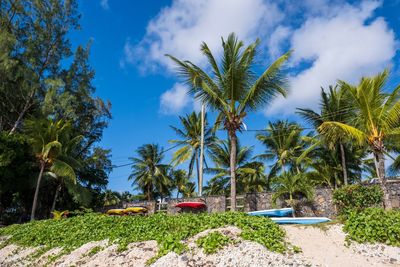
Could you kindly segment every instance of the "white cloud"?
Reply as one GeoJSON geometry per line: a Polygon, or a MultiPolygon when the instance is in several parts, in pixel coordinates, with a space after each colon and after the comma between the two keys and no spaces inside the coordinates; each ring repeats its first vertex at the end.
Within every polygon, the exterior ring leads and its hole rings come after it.
{"type": "Polygon", "coordinates": [[[283,26],[278,26],[271,35],[268,41],[268,46],[269,53],[271,58],[275,59],[287,51],[282,51],[282,47],[284,46],[284,42],[290,37],[291,30],[289,27],[283,26]]]}
{"type": "Polygon", "coordinates": [[[227,37],[229,33],[234,32],[244,41],[253,41],[258,37],[264,37],[276,23],[280,21],[283,17],[277,6],[267,1],[259,0],[205,0],[201,1],[195,0],[175,0],[170,7],[163,8],[158,15],[149,22],[146,30],[146,34],[138,45],[129,44],[129,49],[122,61],[126,63],[136,63],[128,58],[131,50],[137,56],[133,59],[144,63],[141,66],[151,70],[158,66],[165,67],[171,70],[174,66],[170,60],[164,56],[168,53],[182,59],[187,59],[198,64],[202,65],[205,59],[201,54],[199,49],[202,42],[205,41],[216,54],[221,50],[221,37],[227,37]]]}
{"type": "Polygon", "coordinates": [[[187,88],[183,85],[179,83],[176,83],[172,88],[166,91],[161,95],[160,100],[160,112],[164,114],[176,114],[178,113],[190,103],[191,103],[191,99],[187,93],[187,88]]]}
{"type": "Polygon", "coordinates": [[[109,0],[101,0],[100,3],[101,7],[105,10],[108,10],[110,8],[109,5],[109,0]]]}
{"type": "MultiPolygon", "coordinates": [[[[217,56],[221,50],[221,36],[225,37],[233,31],[246,43],[253,41],[258,37],[264,42],[260,45],[261,62],[269,63],[265,59],[268,55],[273,59],[290,48],[295,50],[289,66],[298,72],[290,76],[291,93],[287,99],[277,99],[265,113],[286,115],[293,112],[296,107],[317,107],[321,86],[325,87],[339,79],[355,82],[362,76],[374,74],[390,64],[396,50],[395,36],[383,18],[377,18],[373,16],[374,11],[383,3],[379,1],[363,1],[358,4],[349,4],[342,0],[311,0],[299,1],[245,0],[173,0],[170,6],[164,8],[147,24],[146,33],[138,43],[134,43],[128,38],[125,43],[119,66],[134,65],[143,72],[156,71],[171,72],[175,66],[164,54],[171,54],[180,59],[189,60],[204,67],[206,62],[199,50],[201,42],[205,41],[217,56]]],[[[174,113],[178,112],[191,104],[198,107],[189,96],[183,94],[183,85],[176,84],[173,88],[165,92],[161,97],[160,109],[162,113],[174,113]]]]}
{"type": "Polygon", "coordinates": [[[295,76],[290,77],[291,93],[287,99],[279,98],[267,109],[266,113],[286,115],[293,112],[296,107],[317,107],[320,89],[334,83],[339,79],[351,82],[357,82],[360,77],[377,73],[387,67],[396,52],[396,42],[393,31],[389,29],[385,21],[381,18],[370,19],[375,9],[379,6],[380,2],[364,2],[358,7],[344,5],[336,15],[329,18],[315,17],[307,19],[303,26],[294,32],[291,39],[291,46],[295,51],[292,59],[294,64],[311,63],[310,67],[306,68],[295,76]]]}

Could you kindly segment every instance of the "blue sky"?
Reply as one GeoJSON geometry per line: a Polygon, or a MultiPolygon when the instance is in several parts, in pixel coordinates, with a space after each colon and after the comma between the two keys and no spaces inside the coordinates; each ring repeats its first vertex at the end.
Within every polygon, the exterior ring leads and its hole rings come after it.
{"type": "MultiPolygon", "coordinates": [[[[220,37],[235,31],[247,44],[257,38],[261,39],[260,52],[257,60],[260,70],[282,53],[293,48],[295,53],[289,63],[289,79],[292,91],[287,99],[278,99],[258,112],[249,115],[245,122],[249,129],[260,129],[265,127],[268,121],[283,118],[298,120],[294,113],[295,107],[306,107],[317,108],[320,87],[332,84],[339,78],[354,83],[363,75],[371,75],[387,67],[391,69],[392,74],[389,86],[400,83],[399,53],[400,23],[400,1],[334,1],[318,0],[296,1],[238,0],[160,0],[154,1],[108,0],[79,0],[79,9],[82,15],[80,31],[71,34],[73,45],[85,43],[92,39],[90,62],[97,74],[94,82],[98,96],[111,101],[113,118],[105,131],[101,146],[112,149],[113,165],[129,164],[128,157],[134,156],[136,147],[146,143],[157,143],[166,148],[170,147],[168,140],[176,137],[168,125],[178,125],[178,117],[199,107],[186,93],[186,89],[174,75],[173,66],[163,54],[170,53],[182,59],[188,59],[206,68],[205,61],[199,53],[200,42],[206,41],[217,56],[220,51],[220,37]]],[[[131,182],[127,181],[131,167],[114,168],[109,178],[109,188],[118,191],[132,190],[131,182]]],[[[254,146],[254,153],[260,153],[263,149],[254,138],[254,131],[238,135],[243,144],[254,146]]],[[[166,153],[166,161],[171,158],[171,153],[166,153]]]]}

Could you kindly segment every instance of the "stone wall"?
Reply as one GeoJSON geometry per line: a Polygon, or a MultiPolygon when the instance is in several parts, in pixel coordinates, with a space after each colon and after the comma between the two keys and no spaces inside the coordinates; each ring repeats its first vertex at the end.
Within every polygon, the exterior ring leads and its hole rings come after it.
{"type": "MultiPolygon", "coordinates": [[[[296,208],[296,212],[298,216],[304,216],[309,217],[313,216],[335,218],[337,213],[336,207],[333,203],[333,190],[326,188],[317,188],[315,191],[314,198],[311,202],[304,199],[300,200],[296,208]]],[[[183,198],[177,199],[170,199],[166,202],[167,212],[169,214],[177,214],[181,210],[174,205],[184,201],[203,202],[207,205],[207,212],[211,213],[227,211],[226,196],[208,196],[206,197],[183,198]]],[[[283,200],[278,200],[276,205],[273,205],[272,200],[273,192],[264,192],[260,193],[249,193],[244,196],[244,212],[259,210],[287,207],[287,205],[283,200]]],[[[387,185],[393,208],[400,208],[400,180],[395,181],[388,181],[387,185]]],[[[157,203],[154,201],[140,201],[142,202],[125,203],[121,206],[117,206],[114,208],[124,208],[132,206],[143,206],[148,208],[149,214],[156,212],[157,208],[157,203]]],[[[108,209],[112,207],[107,207],[108,209]]]]}
{"type": "MultiPolygon", "coordinates": [[[[296,208],[296,212],[298,216],[313,216],[334,218],[336,215],[336,208],[333,203],[332,193],[332,189],[319,188],[315,190],[314,198],[312,201],[308,201],[305,199],[300,200],[296,208]]],[[[272,200],[273,192],[263,192],[261,193],[253,193],[245,195],[245,205],[244,210],[245,212],[268,209],[276,208],[280,208],[287,207],[287,204],[283,201],[279,199],[275,205],[273,205],[272,200]]]]}
{"type": "Polygon", "coordinates": [[[391,203],[392,208],[396,208],[399,209],[400,207],[400,182],[399,180],[393,181],[388,180],[387,183],[387,189],[389,193],[389,196],[391,203]]]}
{"type": "Polygon", "coordinates": [[[181,202],[204,202],[207,206],[207,212],[209,213],[224,212],[226,209],[226,200],[225,196],[208,196],[206,197],[199,197],[189,198],[181,199],[183,198],[176,199],[172,199],[168,200],[167,211],[168,214],[175,214],[179,212],[180,210],[179,208],[175,208],[175,205],[181,202]]]}
{"type": "Polygon", "coordinates": [[[122,205],[122,208],[126,208],[131,207],[138,206],[147,208],[148,212],[148,214],[154,214],[156,210],[156,201],[136,201],[134,202],[123,203],[122,205]]]}

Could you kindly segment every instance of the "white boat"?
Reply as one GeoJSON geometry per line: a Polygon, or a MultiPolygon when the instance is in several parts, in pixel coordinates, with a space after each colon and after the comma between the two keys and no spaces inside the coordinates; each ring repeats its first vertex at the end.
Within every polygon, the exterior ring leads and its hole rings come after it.
{"type": "Polygon", "coordinates": [[[328,218],[324,217],[297,217],[299,218],[293,217],[281,217],[279,218],[272,218],[270,219],[279,224],[301,224],[305,225],[310,224],[315,224],[332,221],[328,218]]]}
{"type": "Polygon", "coordinates": [[[253,216],[260,216],[277,217],[281,217],[288,216],[292,215],[293,211],[293,209],[291,208],[283,208],[279,209],[274,209],[262,210],[249,212],[246,214],[253,216]]]}

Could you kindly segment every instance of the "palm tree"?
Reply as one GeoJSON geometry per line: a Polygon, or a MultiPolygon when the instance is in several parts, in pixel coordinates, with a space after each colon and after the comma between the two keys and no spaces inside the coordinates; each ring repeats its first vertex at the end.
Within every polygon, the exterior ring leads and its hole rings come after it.
{"type": "Polygon", "coordinates": [[[275,122],[269,122],[266,132],[257,134],[256,137],[266,148],[265,153],[257,156],[257,158],[275,161],[271,167],[271,175],[275,175],[281,171],[286,172],[288,168],[294,169],[298,172],[300,172],[300,166],[297,161],[297,160],[305,149],[307,144],[302,136],[302,128],[296,123],[280,120],[275,122]]]}
{"type": "MultiPolygon", "coordinates": [[[[51,214],[55,209],[58,196],[63,187],[67,187],[68,190],[76,201],[82,204],[88,204],[90,200],[90,193],[83,187],[78,184],[75,175],[69,175],[69,172],[65,173],[65,169],[62,165],[60,169],[57,165],[53,165],[50,172],[45,173],[56,179],[57,184],[51,209],[51,214]]],[[[82,135],[74,136],[72,134],[72,128],[70,124],[59,135],[59,140],[62,144],[62,146],[58,159],[66,163],[74,169],[76,170],[81,167],[81,162],[76,159],[77,154],[76,149],[84,136],[80,136],[82,135]]]]}
{"type": "Polygon", "coordinates": [[[104,206],[113,206],[119,204],[121,201],[121,195],[117,192],[113,191],[109,189],[104,192],[103,199],[104,206]]]}
{"type": "Polygon", "coordinates": [[[215,176],[208,181],[206,186],[204,188],[204,194],[208,196],[213,195],[226,195],[227,193],[227,191],[226,191],[230,181],[229,177],[228,177],[224,175],[220,176],[215,176]]]}
{"type": "Polygon", "coordinates": [[[390,203],[386,187],[385,166],[385,159],[384,155],[387,151],[386,147],[389,147],[394,140],[399,137],[400,131],[399,123],[400,121],[400,106],[399,97],[400,85],[395,88],[391,93],[386,93],[382,91],[388,78],[388,71],[386,70],[373,77],[363,77],[358,85],[354,86],[342,81],[339,82],[340,86],[350,94],[353,105],[354,105],[356,114],[352,120],[346,123],[338,121],[327,121],[322,123],[318,128],[320,132],[336,140],[338,132],[348,135],[358,142],[359,146],[368,145],[373,154],[376,170],[384,195],[384,206],[390,209],[390,203]]]}
{"type": "MultiPolygon", "coordinates": [[[[261,162],[249,161],[252,151],[252,147],[241,147],[239,142],[237,145],[236,164],[236,172],[238,180],[238,192],[262,191],[267,186],[266,177],[264,173],[264,167],[261,162]]],[[[231,186],[229,182],[229,174],[231,173],[230,166],[230,150],[231,148],[230,141],[221,141],[218,143],[212,144],[209,148],[210,157],[216,166],[212,168],[207,168],[206,172],[214,175],[209,182],[205,189],[208,194],[216,194],[221,192],[225,192],[226,188],[231,186]]]]}
{"type": "Polygon", "coordinates": [[[174,170],[172,173],[174,187],[176,187],[177,191],[176,198],[178,198],[180,193],[184,194],[182,193],[185,191],[186,187],[186,186],[189,182],[189,179],[186,171],[182,170],[174,170]]]}
{"type": "Polygon", "coordinates": [[[137,186],[137,188],[141,189],[147,200],[152,200],[157,195],[164,196],[169,195],[169,191],[171,184],[170,178],[168,175],[169,169],[169,165],[163,164],[162,161],[164,157],[163,150],[156,144],[146,144],[135,150],[139,157],[129,158],[133,161],[132,169],[133,169],[132,173],[127,180],[133,180],[133,184],[137,186]]]}
{"type": "MultiPolygon", "coordinates": [[[[170,126],[181,139],[175,140],[170,140],[170,142],[177,144],[182,147],[174,153],[172,161],[175,167],[176,166],[188,160],[190,160],[188,171],[188,177],[190,178],[193,172],[194,164],[196,164],[197,175],[198,181],[198,185],[200,185],[199,162],[200,153],[201,125],[201,113],[192,112],[184,117],[180,116],[179,118],[183,127],[182,129],[172,126],[170,126]]],[[[204,147],[206,147],[213,142],[214,136],[212,129],[208,127],[207,119],[205,115],[204,132],[204,147]]]]}
{"type": "Polygon", "coordinates": [[[189,61],[182,61],[170,55],[167,55],[179,66],[179,73],[190,87],[190,93],[201,102],[219,112],[217,124],[223,122],[223,127],[227,132],[231,146],[230,153],[231,204],[231,210],[236,211],[236,173],[237,137],[236,133],[242,129],[243,121],[249,111],[254,111],[268,104],[279,94],[285,96],[287,92],[285,81],[282,70],[282,66],[289,58],[290,52],[285,54],[272,63],[258,78],[255,73],[255,61],[256,51],[259,44],[258,40],[244,48],[244,43],[237,38],[235,34],[231,33],[226,41],[222,37],[222,44],[223,50],[221,62],[218,64],[206,43],[202,43],[201,47],[201,51],[207,59],[213,74],[209,76],[204,70],[189,61]]]}
{"type": "Polygon", "coordinates": [[[67,177],[76,182],[76,176],[73,168],[68,164],[60,159],[59,158],[62,153],[62,144],[59,140],[60,135],[64,134],[64,132],[69,130],[70,124],[63,121],[64,120],[54,121],[47,119],[41,119],[37,120],[28,120],[25,125],[25,128],[29,138],[34,154],[38,160],[40,169],[38,177],[32,206],[31,217],[32,222],[35,218],[35,214],[37,206],[37,201],[41,182],[45,169],[60,176],[67,177]]]}
{"type": "Polygon", "coordinates": [[[121,201],[124,202],[130,202],[132,201],[132,197],[133,197],[131,193],[129,191],[125,191],[121,193],[121,201]]]}
{"type": "MultiPolygon", "coordinates": [[[[311,109],[304,109],[298,108],[298,113],[307,121],[312,124],[317,131],[321,124],[327,121],[335,121],[345,123],[354,117],[354,107],[351,107],[348,92],[344,90],[341,90],[337,85],[334,87],[329,85],[329,93],[325,92],[323,87],[321,91],[321,102],[320,104],[321,110],[319,114],[311,109]]],[[[348,185],[348,172],[346,164],[346,155],[345,150],[346,136],[339,133],[335,135],[336,139],[328,138],[325,136],[320,136],[320,141],[317,145],[322,143],[326,144],[328,148],[335,150],[340,149],[341,167],[343,177],[344,185],[348,185]]]]}
{"type": "MultiPolygon", "coordinates": [[[[272,198],[272,202],[276,204],[277,199],[281,197],[288,196],[287,203],[294,209],[295,204],[294,197],[295,194],[300,194],[304,195],[307,199],[311,199],[313,195],[313,186],[307,181],[307,177],[305,175],[297,173],[298,174],[288,173],[286,172],[277,178],[274,189],[275,191],[272,198]]],[[[294,218],[294,211],[293,216],[294,218]]]]}
{"type": "Polygon", "coordinates": [[[194,197],[196,196],[195,187],[196,186],[194,182],[189,182],[184,186],[183,190],[182,195],[183,193],[183,197],[189,198],[190,197],[194,197]]]}

